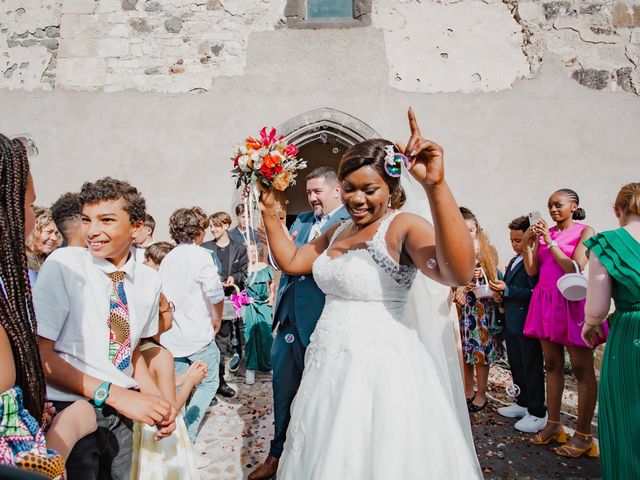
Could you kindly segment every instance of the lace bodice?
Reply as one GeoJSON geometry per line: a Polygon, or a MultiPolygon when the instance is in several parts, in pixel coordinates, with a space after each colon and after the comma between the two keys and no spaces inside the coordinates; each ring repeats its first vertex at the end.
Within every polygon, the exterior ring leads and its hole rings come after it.
{"type": "MultiPolygon", "coordinates": [[[[349,300],[379,302],[405,302],[409,291],[416,274],[416,267],[401,265],[392,258],[387,250],[386,235],[389,225],[399,212],[395,211],[381,222],[373,238],[367,242],[367,248],[350,250],[337,258],[330,258],[325,251],[315,262],[313,266],[313,273],[315,281],[325,294],[349,300]]],[[[331,239],[331,244],[343,230],[350,225],[352,221],[348,221],[339,226],[331,239]]]]}

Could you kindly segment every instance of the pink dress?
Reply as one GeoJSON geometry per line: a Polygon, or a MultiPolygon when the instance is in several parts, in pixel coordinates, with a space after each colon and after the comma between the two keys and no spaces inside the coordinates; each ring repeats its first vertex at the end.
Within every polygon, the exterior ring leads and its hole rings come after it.
{"type": "MultiPolygon", "coordinates": [[[[527,336],[549,341],[563,345],[572,346],[589,347],[581,338],[581,333],[584,322],[585,300],[577,301],[569,301],[563,297],[556,284],[557,280],[565,273],[561,267],[554,258],[544,239],[540,238],[538,253],[539,269],[539,281],[533,292],[523,332],[527,336]]],[[[556,232],[555,227],[550,227],[550,235],[564,254],[571,258],[580,240],[580,236],[586,225],[574,221],[572,226],[563,231],[556,232]]]]}

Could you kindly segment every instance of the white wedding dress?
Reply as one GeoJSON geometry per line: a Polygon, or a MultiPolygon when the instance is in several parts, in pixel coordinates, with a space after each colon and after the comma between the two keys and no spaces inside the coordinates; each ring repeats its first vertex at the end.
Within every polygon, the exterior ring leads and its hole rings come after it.
{"type": "MultiPolygon", "coordinates": [[[[382,221],[376,234],[365,249],[351,250],[333,260],[324,252],[313,264],[313,275],[318,285],[326,295],[325,307],[312,336],[305,358],[305,368],[300,387],[293,403],[287,437],[277,476],[278,480],[362,480],[479,479],[481,474],[473,446],[469,440],[468,420],[461,421],[432,359],[412,324],[404,316],[410,288],[417,273],[415,266],[400,266],[388,253],[385,234],[397,211],[382,221]]],[[[334,234],[332,241],[350,223],[346,221],[334,234]]]]}

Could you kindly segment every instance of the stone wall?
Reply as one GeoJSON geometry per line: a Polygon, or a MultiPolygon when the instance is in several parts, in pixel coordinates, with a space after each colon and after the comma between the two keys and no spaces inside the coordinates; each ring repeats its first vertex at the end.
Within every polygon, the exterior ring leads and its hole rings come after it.
{"type": "Polygon", "coordinates": [[[11,1],[13,8],[3,12],[2,31],[7,40],[7,48],[0,46],[3,52],[2,63],[5,79],[0,86],[30,90],[39,88],[48,89],[121,91],[131,89],[142,91],[183,92],[209,90],[216,76],[241,75],[244,69],[247,40],[251,32],[272,29],[280,26],[284,0],[50,0],[41,6],[19,7],[20,1],[11,1]],[[55,74],[52,78],[45,69],[48,63],[52,63],[55,74]],[[55,43],[47,37],[50,29],[55,29],[55,43]]]}
{"type": "MultiPolygon", "coordinates": [[[[242,77],[247,70],[246,56],[252,34],[284,29],[285,0],[44,0],[37,2],[4,0],[0,17],[0,88],[27,90],[135,91],[173,93],[216,91],[216,79],[242,77]]],[[[598,90],[620,90],[640,94],[640,0],[374,0],[372,6],[372,26],[350,29],[340,34],[355,41],[363,36],[364,30],[379,29],[384,33],[384,47],[387,58],[387,83],[392,88],[409,92],[454,92],[497,91],[510,88],[517,80],[537,77],[543,55],[552,54],[561,59],[568,75],[581,85],[598,90]]],[[[306,45],[296,45],[307,58],[275,59],[275,61],[314,62],[314,52],[309,53],[306,45]]],[[[268,37],[258,36],[268,42],[259,46],[266,58],[270,56],[268,37]]],[[[295,30],[287,29],[291,37],[295,41],[295,30]]]]}

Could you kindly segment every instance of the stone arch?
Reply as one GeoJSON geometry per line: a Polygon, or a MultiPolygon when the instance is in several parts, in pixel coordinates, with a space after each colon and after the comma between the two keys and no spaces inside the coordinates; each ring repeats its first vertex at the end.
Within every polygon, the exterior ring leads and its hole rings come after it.
{"type": "Polygon", "coordinates": [[[321,165],[331,166],[337,170],[342,154],[352,145],[370,138],[379,138],[379,134],[363,121],[344,112],[330,108],[319,108],[296,116],[284,122],[277,127],[277,131],[284,136],[288,143],[294,143],[300,150],[300,156],[307,161],[308,166],[307,170],[300,173],[296,185],[288,189],[280,200],[287,210],[287,223],[290,224],[298,213],[309,209],[306,197],[306,186],[304,180],[306,173],[321,165]]]}
{"type": "Polygon", "coordinates": [[[323,140],[322,133],[334,137],[338,142],[347,147],[366,139],[379,137],[378,133],[368,125],[359,119],[341,111],[326,107],[316,109],[296,116],[284,122],[277,127],[277,131],[284,136],[288,142],[296,144],[299,148],[309,143],[323,140]]]}

